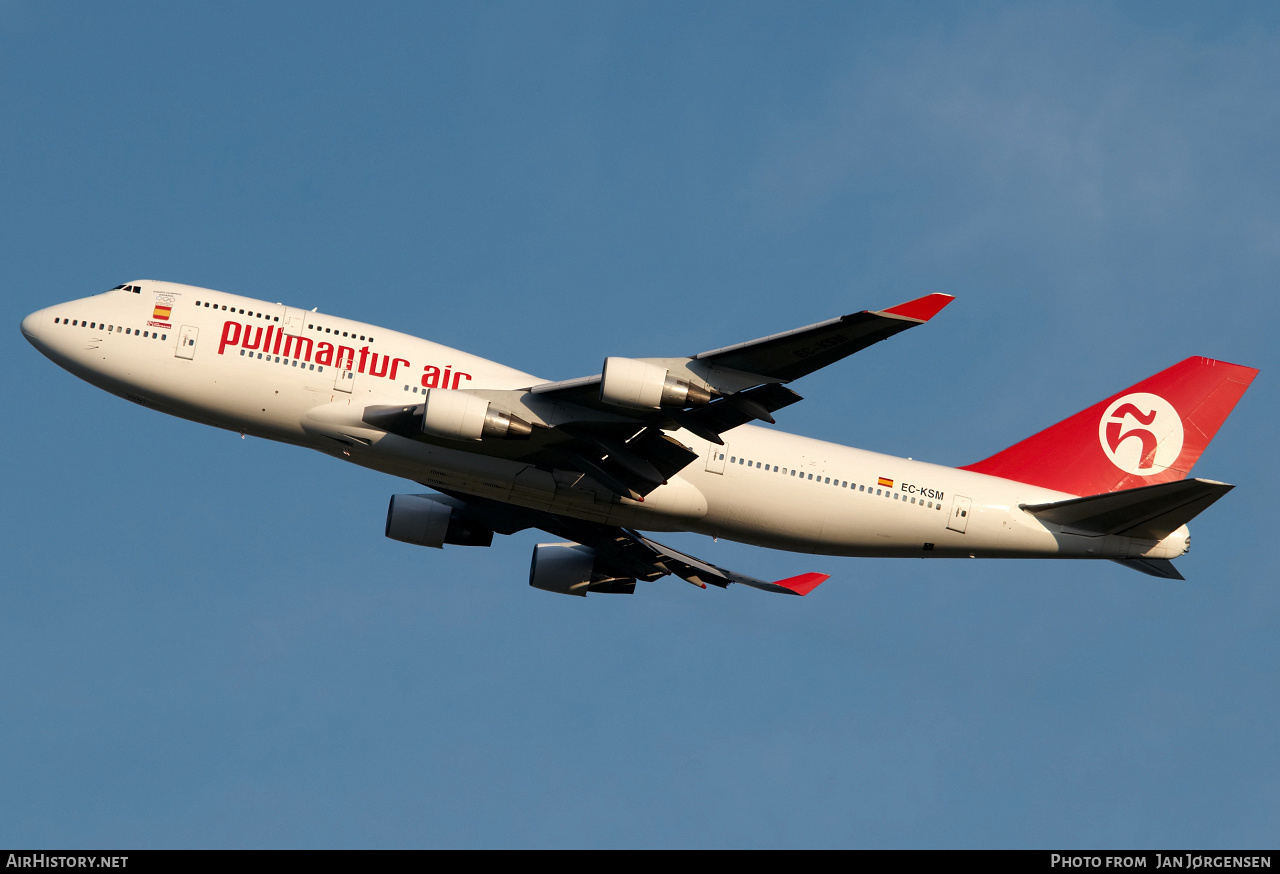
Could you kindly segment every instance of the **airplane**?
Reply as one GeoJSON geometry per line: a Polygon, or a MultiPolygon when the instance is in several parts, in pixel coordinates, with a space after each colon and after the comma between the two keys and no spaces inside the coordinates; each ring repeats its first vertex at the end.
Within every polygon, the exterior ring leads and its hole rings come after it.
{"type": "Polygon", "coordinates": [[[554,382],[405,333],[277,303],[172,282],[136,280],[98,294],[38,310],[21,321],[24,337],[54,363],[101,389],[155,410],[219,428],[308,448],[429,487],[432,493],[392,495],[385,523],[386,537],[416,546],[490,546],[495,535],[540,528],[560,541],[535,545],[528,580],[534,588],[569,595],[633,593],[637,583],[673,575],[701,588],[739,584],[781,594],[806,595],[830,576],[811,572],[771,582],[720,567],[663,545],[642,532],[688,531],[779,550],[830,556],[1108,559],[1155,577],[1184,579],[1171,562],[1191,547],[1187,523],[1234,486],[1187,475],[1259,371],[1209,358],[1191,357],[985,459],[959,469],[862,450],[774,430],[774,414],[801,399],[787,384],[935,317],[954,298],[937,292],[882,310],[864,311],[681,358],[606,358],[599,374],[554,382]]]}

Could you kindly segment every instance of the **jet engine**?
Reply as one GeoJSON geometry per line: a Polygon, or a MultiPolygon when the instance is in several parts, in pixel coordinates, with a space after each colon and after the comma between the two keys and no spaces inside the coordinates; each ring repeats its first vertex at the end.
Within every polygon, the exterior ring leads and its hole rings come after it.
{"type": "Polygon", "coordinates": [[[600,569],[597,553],[589,547],[574,543],[544,544],[535,545],[530,570],[530,586],[544,590],[563,594],[585,596],[589,592],[633,594],[636,583],[635,579],[613,576],[600,569]]]}
{"type": "Polygon", "coordinates": [[[461,516],[456,508],[440,499],[423,495],[392,495],[389,505],[385,533],[388,538],[407,543],[437,548],[447,544],[470,546],[491,546],[494,532],[461,516]]]}
{"type": "Polygon", "coordinates": [[[670,376],[667,369],[647,362],[619,357],[610,357],[605,360],[600,386],[600,399],[603,403],[636,409],[656,410],[664,406],[671,407],[703,406],[711,401],[712,395],[708,390],[670,376]]]}
{"type": "Polygon", "coordinates": [[[485,437],[517,439],[527,438],[532,433],[532,425],[509,413],[491,409],[490,401],[465,392],[432,388],[427,390],[421,427],[423,433],[449,439],[478,441],[485,437]]]}

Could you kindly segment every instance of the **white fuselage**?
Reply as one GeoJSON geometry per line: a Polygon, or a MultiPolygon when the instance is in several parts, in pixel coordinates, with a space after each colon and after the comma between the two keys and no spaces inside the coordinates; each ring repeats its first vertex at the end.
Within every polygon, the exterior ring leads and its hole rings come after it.
{"type": "Polygon", "coordinates": [[[1186,526],[1160,541],[1069,533],[1022,511],[1018,505],[1062,500],[1073,496],[1001,478],[871,452],[746,424],[726,433],[721,447],[682,430],[673,435],[700,457],[640,503],[585,486],[578,474],[540,470],[526,463],[453,448],[408,439],[365,425],[361,413],[370,405],[421,404],[427,388],[515,390],[546,382],[535,376],[416,337],[372,325],[201,288],[165,282],[139,281],[125,288],[47,308],[27,316],[21,329],[31,342],[57,364],[104,390],[177,416],[265,438],[307,446],[348,461],[427,485],[593,521],[652,531],[687,530],[777,549],[832,555],[919,557],[984,557],[1173,558],[1186,551],[1186,526]]]}

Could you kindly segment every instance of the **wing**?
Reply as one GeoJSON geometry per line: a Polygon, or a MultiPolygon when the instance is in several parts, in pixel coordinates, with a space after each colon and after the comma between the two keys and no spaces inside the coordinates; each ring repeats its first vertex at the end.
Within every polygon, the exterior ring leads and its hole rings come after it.
{"type": "Polygon", "coordinates": [[[842,359],[871,345],[917,325],[927,322],[953,300],[953,296],[935,293],[880,311],[864,311],[740,344],[697,354],[696,360],[783,381],[791,381],[842,359]]]}
{"type": "Polygon", "coordinates": [[[713,444],[723,444],[722,433],[754,420],[774,423],[773,413],[802,399],[784,384],[932,318],[953,299],[950,295],[933,294],[881,311],[866,311],[685,358],[629,359],[609,358],[601,374],[572,380],[534,385],[517,391],[466,390],[432,391],[424,403],[404,406],[372,406],[363,410],[363,423],[411,439],[523,462],[544,470],[577,473],[584,479],[578,488],[602,490],[610,495],[640,502],[699,456],[674,436],[681,428],[713,444]],[[497,439],[481,439],[491,426],[497,439]],[[434,421],[449,414],[447,427],[434,421]]]}
{"type": "MultiPolygon", "coordinates": [[[[952,295],[935,293],[880,311],[864,311],[734,345],[704,352],[685,359],[640,359],[664,365],[682,365],[691,373],[703,375],[709,386],[732,391],[739,387],[769,382],[790,382],[912,327],[924,324],[955,299],[952,295]]],[[[529,390],[536,394],[559,397],[588,405],[598,402],[602,373],[592,376],[534,386],[529,390]]]]}
{"type": "Polygon", "coordinates": [[[538,547],[580,545],[589,548],[593,559],[590,576],[571,592],[567,587],[554,589],[563,593],[585,595],[587,591],[630,594],[638,580],[652,581],[673,574],[703,589],[709,584],[724,588],[733,583],[776,593],[804,596],[830,577],[826,574],[808,573],[774,582],[765,581],[711,564],[668,547],[629,529],[584,521],[445,490],[454,507],[467,521],[505,535],[533,527],[569,541],[573,544],[543,544],[538,547]]]}

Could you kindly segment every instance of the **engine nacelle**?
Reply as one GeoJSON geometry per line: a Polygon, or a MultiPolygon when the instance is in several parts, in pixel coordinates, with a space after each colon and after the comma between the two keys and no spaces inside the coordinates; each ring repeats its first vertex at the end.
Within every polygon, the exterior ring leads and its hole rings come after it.
{"type": "Polygon", "coordinates": [[[494,532],[461,517],[453,506],[425,495],[392,495],[389,505],[385,533],[388,538],[407,543],[437,548],[447,544],[471,546],[491,546],[494,532]]]}
{"type": "Polygon", "coordinates": [[[635,586],[635,579],[609,576],[596,570],[597,556],[593,549],[576,543],[558,543],[554,544],[539,544],[534,548],[530,570],[530,586],[547,591],[570,595],[585,596],[588,591],[606,593],[620,593],[633,594],[635,586]]]}
{"type": "Polygon", "coordinates": [[[604,363],[600,387],[600,399],[603,403],[636,409],[656,410],[663,406],[675,407],[700,406],[709,403],[712,397],[710,392],[689,382],[671,377],[667,369],[647,362],[619,357],[608,357],[604,363]]]}
{"type": "Polygon", "coordinates": [[[485,437],[516,439],[526,438],[533,432],[530,424],[510,414],[492,409],[489,401],[466,392],[433,388],[429,388],[425,402],[421,430],[427,434],[448,439],[478,441],[485,437]]]}

